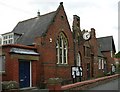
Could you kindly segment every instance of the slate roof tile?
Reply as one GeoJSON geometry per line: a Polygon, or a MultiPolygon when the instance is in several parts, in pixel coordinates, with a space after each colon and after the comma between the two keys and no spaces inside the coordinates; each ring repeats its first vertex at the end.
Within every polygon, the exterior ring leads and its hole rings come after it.
{"type": "Polygon", "coordinates": [[[113,38],[113,36],[105,36],[107,37],[103,37],[97,38],[98,42],[99,42],[101,51],[115,51],[116,52],[115,46],[113,38]]]}
{"type": "Polygon", "coordinates": [[[34,42],[35,37],[42,36],[45,32],[46,34],[47,29],[53,20],[54,17],[56,13],[56,11],[50,13],[43,15],[42,15],[39,17],[32,18],[24,21],[19,22],[15,28],[14,28],[12,32],[20,34],[22,34],[20,38],[18,39],[17,44],[32,45],[34,42]]]}

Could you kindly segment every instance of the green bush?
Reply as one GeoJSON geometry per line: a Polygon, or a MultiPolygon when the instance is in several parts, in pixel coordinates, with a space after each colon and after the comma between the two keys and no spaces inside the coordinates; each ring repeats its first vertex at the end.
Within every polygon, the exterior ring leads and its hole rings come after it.
{"type": "Polygon", "coordinates": [[[4,90],[17,89],[19,88],[19,84],[15,81],[3,81],[2,84],[2,89],[4,90]]]}
{"type": "Polygon", "coordinates": [[[57,84],[62,82],[62,78],[49,78],[47,82],[47,83],[52,84],[57,84]]]}

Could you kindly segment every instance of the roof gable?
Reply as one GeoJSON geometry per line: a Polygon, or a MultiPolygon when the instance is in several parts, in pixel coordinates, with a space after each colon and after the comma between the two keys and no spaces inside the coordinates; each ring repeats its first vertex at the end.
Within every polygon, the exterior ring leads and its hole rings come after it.
{"type": "MultiPolygon", "coordinates": [[[[53,22],[56,18],[56,17],[59,13],[59,12],[61,9],[64,13],[67,20],[67,18],[66,13],[65,13],[63,5],[63,2],[60,2],[60,4],[56,11],[51,12],[44,15],[40,15],[36,17],[26,20],[19,22],[13,30],[12,33],[20,34],[19,38],[16,40],[15,44],[31,45],[34,45],[34,41],[36,37],[40,37],[45,35],[46,32],[47,34],[48,29],[53,22]]],[[[67,21],[67,22],[70,30],[70,26],[68,20],[67,21]]]]}

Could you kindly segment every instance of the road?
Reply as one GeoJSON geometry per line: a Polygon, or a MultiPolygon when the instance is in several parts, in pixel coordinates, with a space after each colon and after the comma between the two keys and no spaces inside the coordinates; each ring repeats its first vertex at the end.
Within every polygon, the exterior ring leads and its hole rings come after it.
{"type": "Polygon", "coordinates": [[[115,80],[114,80],[104,84],[100,85],[97,86],[89,89],[87,90],[118,90],[118,88],[120,92],[120,78],[115,80]]]}

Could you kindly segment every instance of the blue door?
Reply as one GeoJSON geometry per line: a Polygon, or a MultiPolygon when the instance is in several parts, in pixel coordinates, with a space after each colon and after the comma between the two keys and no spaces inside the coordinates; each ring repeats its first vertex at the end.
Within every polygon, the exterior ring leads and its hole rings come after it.
{"type": "Polygon", "coordinates": [[[30,62],[25,60],[19,60],[19,78],[20,88],[29,87],[30,87],[30,62]]]}

